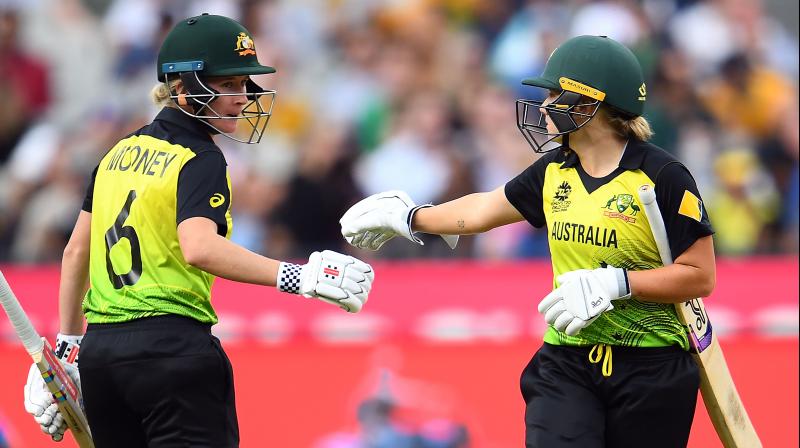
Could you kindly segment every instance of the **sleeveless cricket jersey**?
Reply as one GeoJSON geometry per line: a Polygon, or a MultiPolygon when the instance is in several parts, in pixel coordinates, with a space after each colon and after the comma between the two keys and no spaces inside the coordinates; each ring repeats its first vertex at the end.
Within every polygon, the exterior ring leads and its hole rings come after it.
{"type": "MultiPolygon", "coordinates": [[[[659,209],[664,219],[673,258],[677,258],[699,238],[714,234],[696,185],[688,170],[670,154],[651,144],[632,139],[627,144],[618,168],[604,178],[591,178],[582,168],[575,152],[562,149],[546,154],[505,186],[505,194],[512,205],[536,228],[546,225],[554,275],[553,288],[558,287],[556,279],[560,274],[579,269],[595,269],[609,265],[634,271],[663,267],[655,241],[649,227],[645,210],[638,197],[638,188],[646,184],[654,187],[659,209]]],[[[614,309],[605,313],[573,338],[549,326],[543,341],[557,345],[585,346],[601,343],[620,346],[651,347],[678,345],[688,350],[688,342],[673,305],[632,299],[613,301],[614,309]]]]}
{"type": "Polygon", "coordinates": [[[177,225],[184,220],[193,217],[205,217],[217,223],[218,234],[229,238],[232,230],[230,181],[224,156],[212,140],[206,125],[176,109],[164,108],[151,123],[118,142],[103,158],[95,170],[82,209],[92,213],[90,253],[90,288],[82,305],[88,323],[117,323],[145,317],[172,314],[189,317],[205,323],[217,323],[217,317],[210,302],[210,290],[215,277],[186,263],[179,244],[177,225]]]}

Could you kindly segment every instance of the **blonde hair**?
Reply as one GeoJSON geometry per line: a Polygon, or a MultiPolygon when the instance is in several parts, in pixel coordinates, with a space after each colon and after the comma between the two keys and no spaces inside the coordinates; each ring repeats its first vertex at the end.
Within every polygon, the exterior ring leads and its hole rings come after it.
{"type": "Polygon", "coordinates": [[[164,83],[157,83],[151,90],[151,99],[157,106],[166,107],[177,107],[177,106],[171,97],[171,91],[176,91],[178,86],[182,82],[178,79],[170,80],[169,86],[164,83]]]}
{"type": "Polygon", "coordinates": [[[632,117],[626,117],[610,107],[604,105],[601,109],[605,116],[609,125],[612,127],[617,134],[625,138],[633,137],[642,141],[647,141],[653,136],[653,132],[649,122],[642,116],[632,117]]]}

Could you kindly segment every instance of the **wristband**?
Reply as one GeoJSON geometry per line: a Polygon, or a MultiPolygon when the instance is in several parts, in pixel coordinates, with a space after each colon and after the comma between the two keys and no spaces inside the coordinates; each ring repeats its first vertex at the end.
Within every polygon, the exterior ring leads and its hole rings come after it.
{"type": "Polygon", "coordinates": [[[415,233],[412,228],[412,224],[413,218],[417,211],[421,209],[426,208],[433,207],[433,204],[424,204],[422,205],[416,206],[411,209],[408,214],[407,220],[408,232],[413,241],[420,245],[424,245],[421,239],[417,237],[414,233],[415,233]]]}
{"type": "Polygon", "coordinates": [[[291,263],[281,262],[279,265],[277,276],[276,286],[279,291],[294,294],[299,294],[301,277],[303,266],[291,263]]]}

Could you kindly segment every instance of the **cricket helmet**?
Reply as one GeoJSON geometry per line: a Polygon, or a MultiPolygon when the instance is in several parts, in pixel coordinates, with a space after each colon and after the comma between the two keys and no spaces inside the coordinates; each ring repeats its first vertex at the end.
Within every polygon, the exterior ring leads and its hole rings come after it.
{"type": "Polygon", "coordinates": [[[543,88],[560,93],[552,102],[543,106],[543,101],[526,99],[517,100],[517,125],[535,152],[546,152],[562,147],[568,135],[583,126],[594,117],[602,102],[622,116],[632,118],[642,114],[646,97],[646,89],[642,69],[636,57],[628,48],[614,40],[604,36],[589,36],[585,35],[573,38],[563,43],[551,54],[541,76],[524,79],[521,84],[543,88]],[[557,129],[557,133],[548,132],[544,116],[539,109],[544,109],[557,129]],[[585,106],[581,111],[574,110],[580,106],[585,106]],[[578,122],[575,117],[582,117],[578,122]]]}
{"type": "Polygon", "coordinates": [[[273,67],[261,65],[258,61],[254,42],[249,32],[241,24],[227,17],[205,14],[180,21],[167,35],[160,49],[157,60],[157,79],[169,86],[170,96],[181,108],[183,112],[204,122],[216,132],[243,143],[256,143],[260,141],[271,115],[275,94],[275,90],[265,90],[249,78],[246,84],[246,96],[249,101],[239,117],[222,116],[215,111],[212,104],[215,99],[222,96],[237,96],[242,94],[221,93],[210,87],[205,81],[210,77],[270,74],[276,71],[273,67]],[[231,134],[222,132],[210,123],[209,119],[239,120],[237,132],[231,134]],[[180,78],[186,92],[179,94],[170,83],[180,78]]]}

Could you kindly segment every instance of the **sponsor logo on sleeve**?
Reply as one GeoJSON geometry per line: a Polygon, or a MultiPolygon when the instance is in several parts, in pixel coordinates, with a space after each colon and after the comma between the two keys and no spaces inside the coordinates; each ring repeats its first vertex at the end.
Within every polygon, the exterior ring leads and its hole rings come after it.
{"type": "Polygon", "coordinates": [[[225,203],[225,196],[220,193],[215,193],[209,200],[209,204],[212,208],[216,208],[220,206],[225,203]]]}

